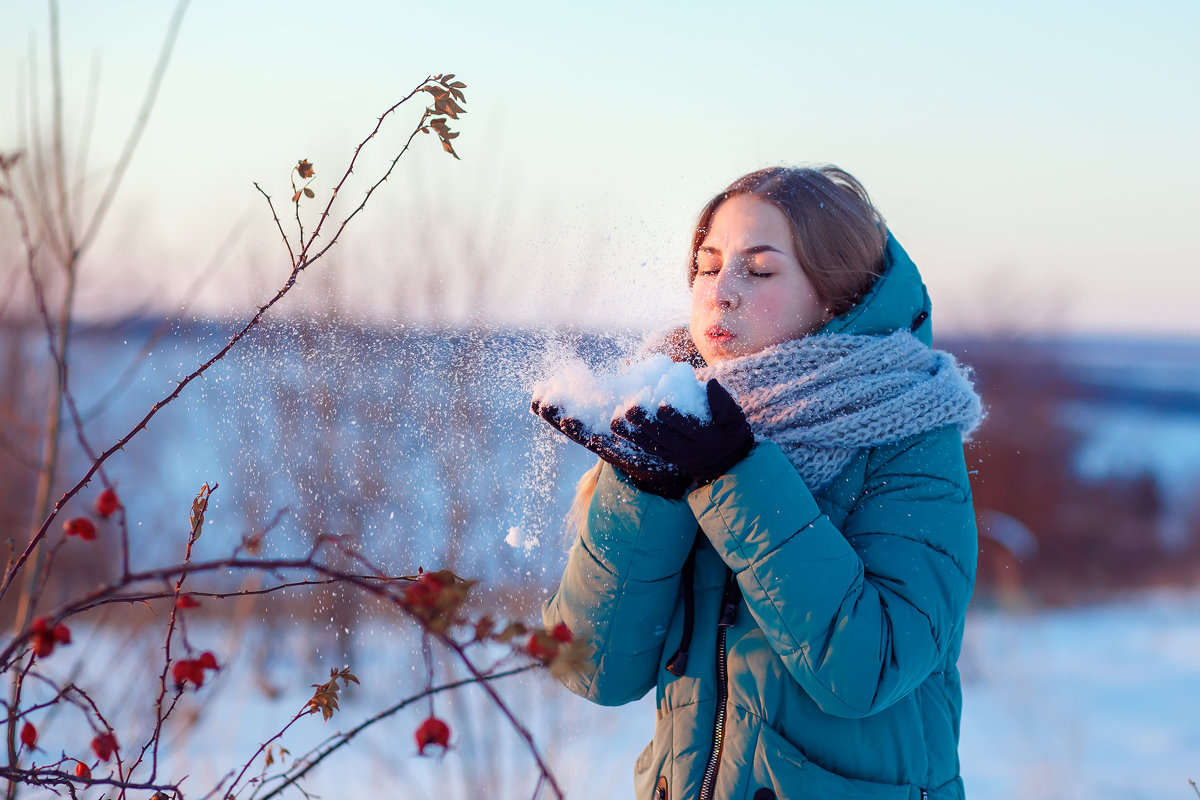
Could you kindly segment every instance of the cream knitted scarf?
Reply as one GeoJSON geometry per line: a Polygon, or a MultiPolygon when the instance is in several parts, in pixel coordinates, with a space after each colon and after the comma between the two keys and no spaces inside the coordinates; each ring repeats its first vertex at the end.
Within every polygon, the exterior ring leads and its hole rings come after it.
{"type": "Polygon", "coordinates": [[[946,425],[956,425],[966,439],[982,421],[982,404],[970,381],[968,371],[946,352],[929,349],[906,329],[884,336],[818,334],[780,344],[748,356],[726,360],[696,370],[702,383],[714,377],[737,399],[757,437],[768,439],[780,446],[813,492],[822,491],[849,463],[859,449],[893,442],[946,425]]]}

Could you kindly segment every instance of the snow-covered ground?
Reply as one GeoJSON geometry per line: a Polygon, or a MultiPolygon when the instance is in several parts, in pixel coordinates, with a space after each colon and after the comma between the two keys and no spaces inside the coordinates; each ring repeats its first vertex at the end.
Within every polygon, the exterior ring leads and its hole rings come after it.
{"type": "MultiPolygon", "coordinates": [[[[1126,800],[1194,797],[1188,779],[1200,780],[1200,591],[1148,593],[1092,607],[1043,611],[983,610],[970,613],[963,653],[964,711],[960,752],[970,800],[1126,800]]],[[[329,800],[357,796],[529,798],[537,781],[530,756],[481,693],[471,689],[456,698],[438,697],[436,709],[452,725],[452,749],[443,757],[416,757],[412,733],[428,711],[424,702],[402,712],[326,762],[307,779],[305,789],[329,800]]],[[[544,750],[568,798],[584,800],[631,797],[633,761],[652,734],[653,695],[621,708],[596,707],[570,694],[540,673],[508,679],[498,684],[544,750]]],[[[325,666],[292,664],[274,676],[288,690],[268,700],[257,681],[260,668],[246,658],[218,676],[216,683],[188,699],[194,703],[212,696],[190,741],[176,741],[174,748],[193,794],[242,761],[310,696],[306,684],[325,679],[325,666]]],[[[423,681],[411,629],[390,629],[377,620],[359,634],[365,648],[355,669],[364,684],[345,693],[341,711],[327,725],[308,717],[282,740],[295,758],[305,748],[418,690],[423,681]]],[[[308,643],[298,627],[293,646],[308,643]]]]}
{"type": "Polygon", "coordinates": [[[969,618],[961,666],[964,677],[964,713],[960,753],[969,797],[981,800],[1006,798],[1116,800],[1195,797],[1187,779],[1200,779],[1200,593],[1159,592],[1092,607],[1020,613],[997,611],[975,613],[969,618]]]}
{"type": "MultiPolygon", "coordinates": [[[[319,353],[254,345],[236,354],[159,417],[111,468],[129,501],[133,531],[155,531],[137,557],[155,559],[177,544],[190,500],[203,481],[221,481],[203,545],[216,553],[285,504],[293,509],[278,531],[281,548],[304,542],[300,519],[333,529],[353,524],[367,547],[402,571],[441,564],[449,493],[470,512],[457,557],[465,575],[523,577],[528,589],[546,586],[561,567],[566,548],[550,520],[561,519],[572,488],[562,477],[580,475],[591,457],[550,434],[527,410],[540,345],[482,340],[451,350],[452,336],[349,335],[319,353]],[[494,352],[514,352],[508,362],[493,359],[494,352]]],[[[971,613],[961,666],[964,678],[963,773],[971,799],[1195,798],[1187,779],[1200,775],[1200,587],[1190,592],[1145,594],[1085,608],[1038,611],[979,608],[971,613]]],[[[1174,509],[1188,506],[1200,481],[1200,416],[1186,404],[1200,386],[1200,345],[1176,350],[1100,343],[1077,347],[1097,385],[1136,383],[1147,394],[1170,390],[1158,407],[1136,408],[1091,400],[1075,408],[1074,421],[1085,434],[1077,462],[1082,473],[1099,477],[1128,469],[1153,473],[1174,509]]],[[[455,728],[455,748],[442,759],[416,759],[412,733],[427,709],[408,709],[315,772],[307,787],[327,799],[410,790],[413,797],[529,798],[535,777],[513,734],[475,697],[453,706],[439,702],[455,728]]],[[[629,797],[632,763],[652,733],[653,698],[618,709],[593,707],[539,677],[510,681],[506,689],[547,753],[570,798],[629,797]]],[[[184,761],[193,795],[246,755],[305,702],[311,684],[327,679],[330,655],[318,653],[315,661],[281,676],[268,669],[264,675],[286,689],[274,700],[261,693],[257,679],[267,668],[238,656],[212,687],[217,702],[201,708],[198,735],[169,747],[184,761]]],[[[124,431],[190,367],[221,342],[216,330],[186,331],[190,343],[162,345],[148,364],[126,376],[120,372],[139,344],[136,336],[97,337],[77,347],[74,377],[85,406],[114,387],[114,403],[101,408],[91,429],[98,443],[124,431]]],[[[361,690],[348,693],[342,712],[327,725],[311,719],[298,724],[285,743],[293,753],[418,689],[423,680],[413,657],[411,631],[388,631],[371,622],[372,632],[359,632],[361,690]]],[[[313,657],[315,647],[297,622],[296,662],[313,657]]]]}

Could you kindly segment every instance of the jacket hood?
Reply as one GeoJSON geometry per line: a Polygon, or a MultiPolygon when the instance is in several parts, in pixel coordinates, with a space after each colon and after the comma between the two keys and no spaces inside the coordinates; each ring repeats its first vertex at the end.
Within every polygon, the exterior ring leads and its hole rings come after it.
{"type": "Polygon", "coordinates": [[[928,294],[917,267],[893,236],[889,233],[886,241],[884,270],[864,297],[847,312],[833,319],[820,329],[819,333],[829,333],[863,335],[885,335],[900,329],[910,329],[928,347],[932,342],[932,329],[930,319],[931,306],[928,294]]]}

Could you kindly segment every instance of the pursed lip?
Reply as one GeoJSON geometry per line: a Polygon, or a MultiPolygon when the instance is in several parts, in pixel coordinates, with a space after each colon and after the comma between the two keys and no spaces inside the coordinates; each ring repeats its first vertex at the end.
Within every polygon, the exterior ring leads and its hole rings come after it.
{"type": "Polygon", "coordinates": [[[713,341],[724,342],[734,338],[734,334],[727,328],[718,324],[714,324],[705,330],[706,337],[713,341]]]}

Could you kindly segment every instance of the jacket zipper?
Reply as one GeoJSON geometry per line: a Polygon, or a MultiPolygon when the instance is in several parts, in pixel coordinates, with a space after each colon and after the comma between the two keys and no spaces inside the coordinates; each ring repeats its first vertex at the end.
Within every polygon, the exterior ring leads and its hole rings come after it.
{"type": "Polygon", "coordinates": [[[725,730],[726,710],[728,695],[728,667],[726,647],[727,630],[735,622],[740,596],[732,571],[726,568],[726,578],[720,617],[718,623],[716,654],[717,684],[717,700],[712,749],[703,775],[699,796],[700,800],[712,800],[720,761],[725,730]]]}

